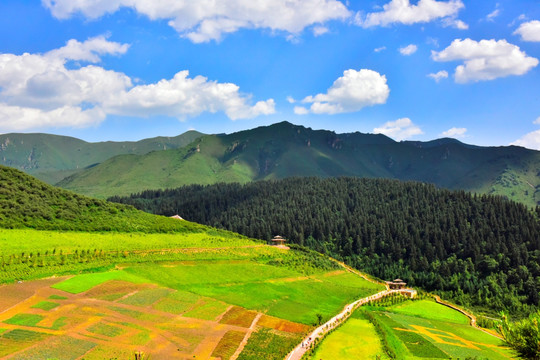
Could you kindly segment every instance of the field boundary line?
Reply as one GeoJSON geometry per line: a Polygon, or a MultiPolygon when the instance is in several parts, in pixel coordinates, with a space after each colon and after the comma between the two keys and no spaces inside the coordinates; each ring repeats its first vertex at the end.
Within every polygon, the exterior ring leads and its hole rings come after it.
{"type": "Polygon", "coordinates": [[[242,341],[238,347],[235,352],[230,358],[230,360],[236,360],[246,345],[250,337],[255,330],[255,326],[258,321],[263,315],[262,313],[258,313],[257,315],[252,322],[247,332],[242,341]]]}
{"type": "Polygon", "coordinates": [[[434,298],[436,302],[442,305],[446,306],[459,312],[468,317],[470,321],[470,326],[471,326],[485,333],[498,338],[504,341],[503,337],[479,326],[478,327],[477,320],[477,319],[475,315],[466,311],[458,306],[441,299],[439,295],[433,295],[434,298]]]}

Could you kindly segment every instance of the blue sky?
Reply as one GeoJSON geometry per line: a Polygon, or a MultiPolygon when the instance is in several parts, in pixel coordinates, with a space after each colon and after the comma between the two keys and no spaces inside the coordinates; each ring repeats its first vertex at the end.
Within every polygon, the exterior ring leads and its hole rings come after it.
{"type": "Polygon", "coordinates": [[[285,120],[316,129],[327,129],[339,132],[381,132],[397,140],[429,140],[445,136],[455,137],[467,143],[495,146],[513,144],[540,149],[540,5],[538,0],[469,1],[465,0],[383,0],[361,1],[315,0],[236,0],[218,1],[156,0],[1,0],[0,6],[0,132],[43,132],[74,136],[88,141],[135,140],[159,135],[172,136],[194,129],[207,133],[228,133],[285,120]]]}

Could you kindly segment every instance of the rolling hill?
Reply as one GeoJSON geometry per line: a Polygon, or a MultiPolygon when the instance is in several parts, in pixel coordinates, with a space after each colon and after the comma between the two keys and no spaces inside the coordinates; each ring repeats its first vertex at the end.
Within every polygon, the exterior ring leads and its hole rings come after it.
{"type": "Polygon", "coordinates": [[[200,137],[186,147],[140,155],[120,155],[64,179],[57,185],[77,192],[102,198],[115,195],[124,195],[149,189],[172,188],[188,184],[211,184],[219,182],[247,182],[264,179],[278,179],[296,176],[308,176],[327,177],[350,176],[420,181],[451,189],[460,189],[489,194],[498,194],[531,206],[536,204],[540,198],[537,188],[540,184],[538,173],[540,166],[540,152],[518,147],[481,147],[464,144],[454,139],[440,139],[428,142],[396,142],[386,136],[360,133],[337,134],[329,131],[311,129],[284,122],[226,135],[209,135],[200,137]]]}
{"type": "Polygon", "coordinates": [[[51,186],[18,170],[0,165],[0,228],[8,228],[21,229],[28,228],[41,230],[105,231],[144,232],[148,233],[171,232],[200,231],[207,227],[186,221],[179,221],[161,216],[152,215],[135,209],[135,208],[91,198],[51,186]]]}
{"type": "Polygon", "coordinates": [[[181,147],[190,143],[202,134],[195,131],[189,131],[181,135],[174,137],[158,137],[146,139],[136,142],[108,142],[90,143],[72,137],[44,134],[20,134],[14,133],[0,135],[0,164],[16,168],[26,172],[44,181],[53,184],[59,181],[65,177],[83,169],[97,164],[119,154],[145,154],[153,151],[171,149],[181,147]]]}

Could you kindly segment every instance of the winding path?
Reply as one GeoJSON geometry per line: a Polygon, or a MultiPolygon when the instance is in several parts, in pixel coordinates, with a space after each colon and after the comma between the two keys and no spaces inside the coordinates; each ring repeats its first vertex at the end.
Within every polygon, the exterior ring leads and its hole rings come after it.
{"type": "Polygon", "coordinates": [[[374,280],[362,273],[341,262],[334,260],[335,261],[348,271],[360,276],[366,280],[378,284],[385,285],[386,289],[375,294],[365,297],[345,306],[341,312],[323,324],[318,327],[305,337],[300,344],[299,344],[287,355],[286,360],[300,360],[304,354],[308,351],[310,346],[314,340],[320,337],[324,337],[327,333],[345,321],[352,313],[358,307],[370,301],[376,300],[396,291],[397,290],[389,290],[388,285],[374,280]]]}

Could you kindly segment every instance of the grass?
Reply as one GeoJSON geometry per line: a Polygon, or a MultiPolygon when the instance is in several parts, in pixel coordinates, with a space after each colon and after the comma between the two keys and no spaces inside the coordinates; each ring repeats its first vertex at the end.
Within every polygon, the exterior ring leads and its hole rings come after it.
{"type": "Polygon", "coordinates": [[[83,274],[71,278],[56,284],[51,287],[74,294],[76,294],[87,291],[98,285],[111,280],[119,280],[128,281],[136,283],[143,283],[145,280],[124,271],[118,270],[120,271],[114,271],[97,273],[83,274]]]}
{"type": "Polygon", "coordinates": [[[49,299],[56,300],[65,300],[69,298],[64,296],[54,294],[50,296],[49,295],[49,299]]]}
{"type": "Polygon", "coordinates": [[[123,328],[103,323],[104,322],[100,322],[93,325],[87,329],[88,331],[92,333],[109,337],[115,337],[123,334],[127,331],[123,328]]]}
{"type": "Polygon", "coordinates": [[[261,327],[257,332],[252,333],[244,349],[239,356],[237,360],[259,360],[263,359],[268,360],[282,360],[297,344],[301,342],[303,335],[299,334],[293,334],[261,327]]]}
{"type": "Polygon", "coordinates": [[[119,301],[119,303],[138,306],[149,306],[168,295],[173,290],[162,288],[158,288],[156,289],[150,289],[142,290],[124,299],[119,301]]]}
{"type": "Polygon", "coordinates": [[[367,359],[388,359],[382,348],[379,338],[372,324],[367,320],[363,319],[351,318],[343,325],[324,339],[310,359],[337,359],[344,360],[367,359]]]}
{"type": "Polygon", "coordinates": [[[194,306],[201,298],[201,297],[195,294],[185,291],[177,290],[169,294],[159,302],[153,304],[152,307],[157,310],[163,311],[175,314],[183,314],[194,306]]]}
{"type": "Polygon", "coordinates": [[[90,350],[96,346],[96,344],[92,342],[84,340],[73,338],[66,336],[60,336],[51,338],[51,341],[40,343],[24,351],[17,354],[17,360],[51,359],[74,360],[79,358],[90,350]]]}
{"type": "Polygon", "coordinates": [[[256,312],[247,310],[240,307],[235,306],[230,309],[225,313],[220,322],[226,324],[240,326],[240,327],[249,328],[251,324],[255,318],[257,314],[256,312]]]}
{"type": "Polygon", "coordinates": [[[214,357],[224,359],[229,359],[235,352],[242,341],[246,334],[240,331],[227,331],[223,337],[220,340],[218,344],[214,350],[211,356],[214,357]]]}
{"type": "Polygon", "coordinates": [[[189,290],[200,295],[217,298],[225,302],[246,308],[260,311],[279,318],[310,325],[317,321],[317,313],[323,315],[323,322],[340,311],[347,303],[375,292],[372,284],[364,280],[353,284],[353,286],[347,286],[343,284],[336,284],[337,280],[332,276],[332,282],[325,281],[324,276],[319,279],[309,279],[294,281],[255,282],[235,285],[197,286],[190,286],[189,290]],[[359,287],[363,285],[367,287],[359,287]]]}
{"type": "Polygon", "coordinates": [[[41,340],[48,336],[48,335],[41,333],[24,329],[14,329],[10,331],[3,334],[2,338],[11,340],[27,342],[33,342],[41,340]]]}
{"type": "Polygon", "coordinates": [[[148,250],[204,247],[205,248],[214,248],[247,246],[261,244],[243,237],[222,231],[210,232],[212,228],[206,228],[206,231],[177,234],[166,233],[158,234],[148,234],[137,232],[102,232],[98,233],[69,231],[56,231],[25,229],[0,229],[0,247],[4,255],[37,252],[45,253],[45,251],[58,253],[62,250],[65,253],[89,249],[95,249],[107,251],[126,250],[148,250]]]}
{"type": "Polygon", "coordinates": [[[46,301],[42,301],[38,303],[30,307],[44,310],[48,311],[53,309],[59,306],[59,304],[57,303],[46,301]]]}
{"type": "Polygon", "coordinates": [[[21,314],[17,314],[9,319],[5,320],[4,322],[8,324],[26,326],[35,326],[44,318],[42,315],[19,313],[21,314]]]}
{"type": "Polygon", "coordinates": [[[57,330],[58,330],[67,325],[67,322],[68,318],[66,317],[60,317],[54,321],[51,327],[52,329],[57,330]]]}
{"type": "Polygon", "coordinates": [[[469,318],[461,313],[443,305],[437,303],[431,300],[421,300],[417,301],[408,301],[400,305],[392,307],[391,312],[414,316],[433,320],[437,320],[461,324],[469,324],[469,318]]]}
{"type": "Polygon", "coordinates": [[[184,316],[189,317],[206,320],[213,320],[227,309],[228,305],[221,301],[209,298],[204,300],[202,304],[193,308],[193,309],[183,314],[184,316]]]}

